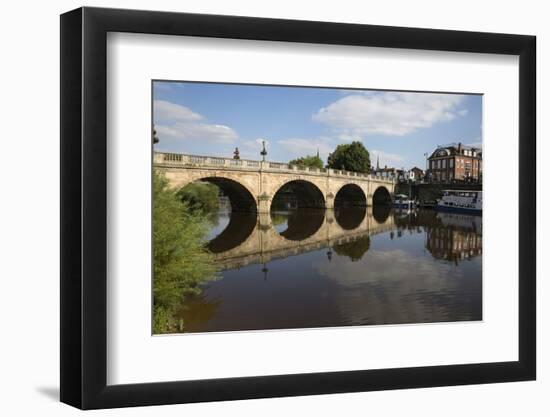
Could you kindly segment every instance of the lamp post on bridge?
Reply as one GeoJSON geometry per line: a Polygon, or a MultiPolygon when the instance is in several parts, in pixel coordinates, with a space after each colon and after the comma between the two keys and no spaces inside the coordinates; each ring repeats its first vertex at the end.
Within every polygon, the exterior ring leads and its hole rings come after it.
{"type": "Polygon", "coordinates": [[[262,156],[262,161],[265,162],[265,158],[267,154],[267,151],[265,145],[265,140],[262,140],[262,144],[263,148],[261,152],[260,153],[262,156]]]}

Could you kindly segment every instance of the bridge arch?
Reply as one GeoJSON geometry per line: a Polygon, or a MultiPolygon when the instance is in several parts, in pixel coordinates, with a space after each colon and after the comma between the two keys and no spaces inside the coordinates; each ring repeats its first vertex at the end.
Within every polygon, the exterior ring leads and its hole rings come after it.
{"type": "Polygon", "coordinates": [[[290,198],[295,199],[298,208],[325,208],[326,206],[324,195],[319,186],[313,182],[302,179],[291,179],[280,184],[273,194],[271,202],[271,206],[279,206],[286,201],[289,201],[290,198]]]}
{"type": "Polygon", "coordinates": [[[363,207],[367,206],[367,196],[363,190],[360,186],[354,183],[349,183],[341,186],[337,192],[334,198],[334,207],[363,207]]]}
{"type": "Polygon", "coordinates": [[[187,185],[194,182],[199,181],[207,182],[215,185],[220,188],[230,201],[232,211],[239,212],[257,212],[257,203],[252,190],[243,183],[230,177],[221,175],[211,176],[204,176],[199,175],[189,178],[187,181],[177,184],[177,189],[182,189],[187,185]]]}
{"type": "Polygon", "coordinates": [[[390,205],[392,200],[390,191],[387,187],[383,185],[379,185],[375,190],[373,194],[373,205],[390,205]]]}

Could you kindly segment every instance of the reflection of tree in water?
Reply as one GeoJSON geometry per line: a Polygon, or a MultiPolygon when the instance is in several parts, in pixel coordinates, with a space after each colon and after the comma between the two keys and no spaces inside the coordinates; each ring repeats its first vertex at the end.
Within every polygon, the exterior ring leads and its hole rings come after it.
{"type": "Polygon", "coordinates": [[[218,309],[222,302],[221,300],[208,300],[202,295],[197,295],[186,300],[185,304],[182,304],[178,310],[177,317],[181,323],[184,323],[186,332],[193,332],[198,331],[203,328],[205,324],[215,317],[218,309]]]}
{"type": "Polygon", "coordinates": [[[352,241],[332,246],[337,255],[346,256],[353,262],[361,260],[365,253],[369,250],[370,246],[370,237],[367,235],[359,238],[352,241]]]}
{"type": "Polygon", "coordinates": [[[334,214],[337,222],[342,229],[347,230],[351,230],[355,229],[360,226],[364,219],[366,215],[366,207],[342,207],[338,208],[335,208],[334,214]]]}
{"type": "Polygon", "coordinates": [[[271,212],[271,221],[273,226],[277,226],[281,225],[286,224],[288,216],[285,214],[278,212],[271,212]]]}

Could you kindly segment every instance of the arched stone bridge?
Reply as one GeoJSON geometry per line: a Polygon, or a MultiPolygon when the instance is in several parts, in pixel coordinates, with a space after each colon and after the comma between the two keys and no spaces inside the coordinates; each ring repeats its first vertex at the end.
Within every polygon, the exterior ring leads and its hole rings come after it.
{"type": "Polygon", "coordinates": [[[282,163],[190,155],[183,154],[154,152],[154,166],[165,174],[170,186],[179,189],[194,181],[205,181],[213,183],[220,187],[229,198],[233,211],[249,211],[269,214],[273,198],[287,184],[291,184],[298,200],[298,207],[333,208],[342,202],[358,206],[365,205],[371,206],[376,201],[390,201],[394,193],[395,181],[371,175],[331,169],[322,169],[294,166],[282,163]]]}

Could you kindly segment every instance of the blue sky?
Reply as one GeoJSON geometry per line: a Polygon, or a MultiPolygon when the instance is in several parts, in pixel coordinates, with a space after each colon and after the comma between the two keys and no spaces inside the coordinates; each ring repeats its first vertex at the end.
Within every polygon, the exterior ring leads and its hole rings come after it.
{"type": "Polygon", "coordinates": [[[361,141],[371,154],[371,162],[374,166],[379,155],[381,167],[385,165],[400,168],[425,167],[424,153],[433,151],[439,145],[454,142],[481,146],[482,95],[446,94],[294,87],[155,81],[153,85],[153,119],[160,142],[155,146],[156,150],[204,155],[232,157],[234,148],[238,147],[242,158],[260,160],[261,141],[266,140],[269,161],[286,162],[299,156],[314,155],[318,150],[324,161],[337,145],[357,140],[361,141]]]}

